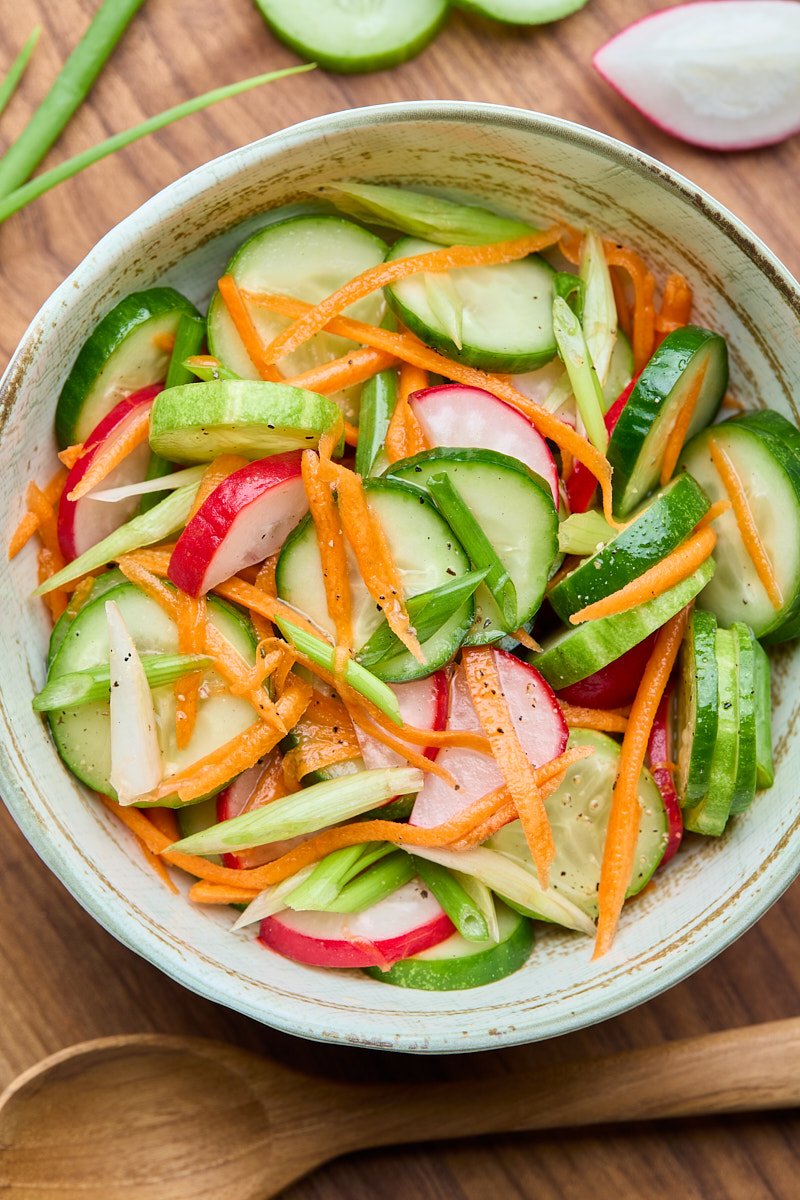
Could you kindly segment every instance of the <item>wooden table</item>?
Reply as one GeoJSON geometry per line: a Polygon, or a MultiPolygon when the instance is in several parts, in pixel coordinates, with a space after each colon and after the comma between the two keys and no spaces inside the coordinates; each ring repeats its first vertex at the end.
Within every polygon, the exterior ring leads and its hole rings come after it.
{"type": "MultiPolygon", "coordinates": [[[[438,41],[414,62],[390,72],[348,79],[318,72],[253,94],[190,119],[97,166],[24,211],[0,230],[0,273],[3,307],[0,348],[8,355],[42,301],[105,232],[161,187],[209,158],[287,125],[323,113],[378,102],[438,98],[477,100],[522,106],[582,122],[640,146],[703,185],[760,233],[796,274],[800,268],[796,223],[800,138],[764,151],[719,157],[685,147],[653,129],[595,76],[589,64],[591,52],[630,19],[664,5],[662,0],[591,0],[583,13],[540,32],[519,32],[455,14],[438,41]]],[[[558,1041],[477,1056],[421,1060],[310,1044],[277,1034],[186,992],[114,941],[88,917],[39,861],[3,812],[3,886],[0,892],[0,1087],[39,1058],[73,1042],[109,1034],[149,1030],[226,1038],[309,1068],[349,1077],[460,1078],[468,1086],[485,1074],[535,1070],[541,1064],[797,1014],[800,991],[800,891],[796,887],[745,937],[693,978],[628,1015],[558,1041]]],[[[375,1153],[343,1161],[291,1189],[290,1199],[475,1200],[518,1197],[522,1200],[624,1200],[628,1197],[754,1200],[800,1196],[800,1120],[786,1115],[652,1126],[375,1153]]],[[[294,61],[269,35],[248,0],[149,0],[53,156],[53,162],[194,93],[294,61]]],[[[44,26],[43,38],[20,94],[4,118],[3,137],[15,135],[95,6],[95,0],[0,0],[0,63],[7,64],[36,19],[44,26]]]]}

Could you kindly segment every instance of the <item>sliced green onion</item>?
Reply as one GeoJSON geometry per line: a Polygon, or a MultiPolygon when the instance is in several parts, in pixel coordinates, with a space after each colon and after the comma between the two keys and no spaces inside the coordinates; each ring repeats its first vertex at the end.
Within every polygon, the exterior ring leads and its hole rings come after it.
{"type": "Polygon", "coordinates": [[[251,901],[231,928],[238,930],[275,914],[286,908],[286,897],[307,880],[314,870],[313,866],[309,865],[277,884],[267,888],[251,901]]]}
{"type": "Polygon", "coordinates": [[[363,855],[366,845],[365,843],[333,851],[315,865],[309,877],[298,887],[285,897],[285,905],[296,910],[324,910],[339,894],[343,886],[363,855]]]}
{"type": "Polygon", "coordinates": [[[606,260],[602,241],[596,234],[588,233],[584,236],[580,267],[580,276],[585,285],[585,298],[581,320],[588,350],[601,385],[606,385],[617,336],[618,317],[609,268],[606,260]]]}
{"type": "Polygon", "coordinates": [[[483,914],[453,873],[448,868],[422,857],[412,856],[417,872],[423,881],[429,888],[462,937],[470,941],[486,941],[490,935],[489,927],[483,914]]]}
{"type": "MultiPolygon", "coordinates": [[[[129,129],[115,135],[71,158],[11,191],[0,200],[0,223],[47,191],[107,156],[154,132],[184,117],[200,111],[218,102],[271,82],[313,69],[316,64],[304,64],[250,78],[211,91],[175,106],[129,129]]],[[[107,4],[114,4],[117,0],[107,0],[107,4]]]]}
{"type": "Polygon", "coordinates": [[[318,831],[322,828],[348,820],[399,794],[419,792],[423,781],[422,772],[413,768],[400,767],[368,770],[323,781],[263,807],[244,813],[175,843],[173,849],[202,855],[238,851],[318,831]]]}
{"type": "Polygon", "coordinates": [[[194,373],[185,365],[185,360],[199,353],[206,337],[206,323],[203,318],[184,312],[179,319],[173,348],[165,382],[165,389],[194,382],[194,373]]]}
{"type": "MultiPolygon", "coordinates": [[[[349,659],[345,669],[345,678],[348,684],[369,700],[396,724],[402,727],[403,721],[397,699],[392,690],[363,666],[354,660],[349,659]]],[[[285,619],[279,618],[275,622],[283,635],[290,642],[303,654],[317,665],[331,671],[335,670],[335,649],[322,639],[307,632],[285,619]]]]}
{"type": "Polygon", "coordinates": [[[359,412],[358,437],[355,460],[355,471],[365,479],[375,474],[376,461],[384,444],[388,427],[397,399],[397,372],[391,368],[377,374],[367,381],[362,389],[359,412]]]}
{"type": "Polygon", "coordinates": [[[428,303],[434,316],[440,323],[444,331],[458,349],[462,349],[463,337],[463,301],[450,275],[446,273],[426,273],[423,278],[428,303]]]}
{"type": "Polygon", "coordinates": [[[604,396],[587,347],[579,321],[566,302],[561,297],[556,297],[553,304],[553,316],[554,332],[560,356],[564,362],[589,441],[604,455],[608,445],[608,434],[603,417],[605,410],[604,396]]]}
{"type": "Polygon", "coordinates": [[[585,285],[580,276],[567,272],[557,272],[553,283],[555,295],[561,297],[569,306],[579,321],[582,319],[585,299],[585,285]]]}
{"type": "Polygon", "coordinates": [[[493,893],[481,880],[459,871],[453,871],[452,873],[484,917],[489,933],[489,939],[496,943],[500,941],[500,934],[495,899],[493,893]]]}
{"type": "Polygon", "coordinates": [[[173,534],[183,527],[190,514],[198,487],[197,483],[181,486],[147,512],[141,513],[109,535],[47,580],[35,590],[35,594],[43,595],[105,564],[137,549],[156,543],[173,534]]]}
{"type": "Polygon", "coordinates": [[[416,873],[413,863],[409,856],[402,851],[397,851],[359,874],[354,880],[346,885],[336,899],[328,905],[326,911],[342,913],[355,913],[371,907],[412,880],[416,873]]]}
{"type": "Polygon", "coordinates": [[[26,41],[0,84],[0,115],[4,111],[15,92],[26,69],[41,33],[41,26],[36,26],[26,41]]]}
{"type": "MultiPolygon", "coordinates": [[[[110,692],[110,665],[106,663],[77,672],[64,674],[48,682],[32,701],[33,710],[42,712],[68,708],[73,708],[97,701],[108,699],[110,692]]],[[[153,688],[173,683],[188,673],[211,666],[212,659],[203,655],[179,655],[154,654],[140,656],[149,687],[153,688]]]]}
{"type": "Polygon", "coordinates": [[[560,523],[558,533],[559,549],[561,553],[583,556],[593,554],[610,540],[618,531],[612,528],[602,515],[597,510],[589,510],[586,512],[573,514],[560,523]]]}
{"type": "Polygon", "coordinates": [[[216,358],[209,361],[210,356],[193,355],[189,357],[182,364],[191,375],[205,382],[211,382],[221,380],[237,380],[241,378],[225,367],[216,358]]]}

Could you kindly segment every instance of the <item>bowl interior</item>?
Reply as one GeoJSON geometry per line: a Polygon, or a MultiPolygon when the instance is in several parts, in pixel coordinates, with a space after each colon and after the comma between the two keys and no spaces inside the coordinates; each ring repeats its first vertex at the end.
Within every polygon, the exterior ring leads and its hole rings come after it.
{"type": "MultiPolygon", "coordinates": [[[[697,189],[618,143],[568,124],[512,110],[450,104],[389,106],[320,119],[273,136],[207,165],[157,196],[105,238],[41,310],[6,373],[0,403],[4,537],[17,523],[25,481],[52,473],[54,400],[81,343],[101,315],[125,293],[159,282],[169,282],[203,306],[234,247],[276,207],[304,202],[323,183],[348,178],[443,188],[540,223],[562,218],[603,232],[643,250],[661,276],[674,269],[687,275],[697,294],[696,319],[726,334],[732,354],[732,391],[749,406],[769,406],[798,421],[792,393],[800,391],[797,284],[747,231],[697,189]]],[[[698,839],[626,912],[612,953],[595,964],[586,938],[543,928],[528,966],[504,981],[471,991],[433,995],[389,987],[356,973],[321,971],[293,964],[266,951],[248,935],[231,935],[229,911],[199,908],[169,894],[147,868],[126,832],[67,774],[29,700],[42,684],[49,624],[30,594],[37,572],[31,546],[11,564],[0,564],[5,613],[0,629],[0,784],[7,804],[34,847],[83,905],[117,937],[193,990],[274,1026],[303,1036],[408,1051],[463,1051],[546,1038],[597,1021],[643,1001],[699,967],[751,924],[791,881],[800,857],[800,811],[795,780],[800,764],[800,745],[791,737],[800,712],[796,686],[797,651],[784,649],[774,656],[777,781],[719,842],[698,839]]]]}

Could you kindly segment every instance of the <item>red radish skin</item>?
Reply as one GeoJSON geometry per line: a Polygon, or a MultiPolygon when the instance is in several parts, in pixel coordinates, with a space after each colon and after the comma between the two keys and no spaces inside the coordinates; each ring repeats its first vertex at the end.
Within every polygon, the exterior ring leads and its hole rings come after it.
{"type": "MultiPolygon", "coordinates": [[[[583,513],[590,507],[597,485],[597,480],[583,464],[576,461],[565,485],[568,505],[571,513],[583,513]]],[[[605,414],[604,421],[609,437],[613,431],[638,379],[637,375],[627,386],[605,414]]]]}
{"type": "Polygon", "coordinates": [[[800,6],[793,0],[703,0],[650,13],[620,32],[595,53],[592,64],[605,81],[652,123],[672,136],[698,146],[719,151],[745,150],[773,144],[800,132],[800,71],[800,6]]]}
{"type": "MultiPolygon", "coordinates": [[[[57,518],[57,531],[60,548],[66,562],[70,562],[124,524],[135,514],[140,502],[139,495],[108,504],[93,501],[91,492],[77,501],[68,500],[68,495],[81,481],[100,450],[103,443],[132,412],[144,405],[150,405],[164,386],[160,383],[143,388],[120,401],[98,424],[86,440],[84,453],[69,471],[59,504],[57,518]]],[[[146,443],[136,449],[97,486],[103,490],[144,480],[151,453],[146,443]]]]}
{"type": "MultiPolygon", "coordinates": [[[[423,679],[407,683],[389,685],[397,698],[401,716],[406,723],[420,729],[444,730],[447,724],[449,693],[447,673],[441,670],[423,679]]],[[[356,732],[365,766],[370,769],[405,765],[405,760],[398,754],[356,726],[356,732]]],[[[437,757],[440,748],[431,746],[421,750],[424,756],[432,760],[437,757]]],[[[402,731],[398,729],[396,735],[402,741],[402,731]]],[[[420,747],[414,744],[413,749],[420,753],[420,747]]]]}
{"type": "Polygon", "coordinates": [[[656,636],[654,633],[594,674],[557,692],[559,699],[576,706],[609,709],[618,708],[630,703],[634,698],[638,685],[655,643],[656,636]]]}
{"type": "Polygon", "coordinates": [[[430,892],[417,880],[413,880],[368,909],[354,914],[285,911],[261,921],[259,941],[283,956],[308,965],[339,968],[361,968],[375,966],[386,969],[395,962],[431,948],[452,935],[454,926],[430,892]]]}
{"type": "Polygon", "coordinates": [[[232,473],[215,488],[188,523],[175,546],[169,566],[169,579],[190,596],[200,596],[248,566],[261,561],[279,549],[288,535],[309,509],[301,474],[301,450],[257,460],[232,473]]]}
{"type": "Polygon", "coordinates": [[[648,758],[651,772],[661,794],[667,816],[668,826],[668,837],[663,857],[659,865],[659,869],[672,859],[677,852],[682,841],[683,831],[682,811],[675,787],[672,770],[662,765],[672,761],[673,753],[671,721],[673,687],[669,686],[663,696],[654,720],[648,746],[648,758]]]}
{"type": "Polygon", "coordinates": [[[555,505],[559,505],[559,478],[555,461],[545,440],[522,413],[482,389],[452,384],[447,384],[414,392],[409,402],[430,446],[490,449],[520,460],[544,480],[551,490],[555,505]]]}
{"type": "MultiPolygon", "coordinates": [[[[567,745],[568,729],[554,692],[534,668],[506,652],[495,649],[494,654],[503,691],[520,740],[529,759],[535,767],[541,766],[563,752],[567,745]]],[[[459,789],[454,791],[440,776],[427,775],[412,812],[411,823],[422,827],[431,827],[447,821],[480,798],[502,785],[503,777],[493,757],[459,747],[447,747],[441,751],[437,761],[454,775],[459,789]]],[[[451,683],[448,728],[480,732],[481,727],[467,688],[463,671],[459,666],[454,673],[451,683]]]]}

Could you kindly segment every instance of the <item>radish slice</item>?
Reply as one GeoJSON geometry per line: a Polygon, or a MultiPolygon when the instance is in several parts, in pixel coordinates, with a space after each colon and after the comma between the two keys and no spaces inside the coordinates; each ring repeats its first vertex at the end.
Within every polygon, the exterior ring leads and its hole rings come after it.
{"type": "Polygon", "coordinates": [[[607,709],[624,706],[633,700],[640,680],[655,643],[656,635],[653,634],[595,673],[559,691],[558,698],[572,705],[607,709]]]}
{"type": "MultiPolygon", "coordinates": [[[[438,671],[423,679],[401,684],[389,685],[397,698],[400,712],[404,722],[421,729],[442,730],[446,728],[448,709],[448,681],[445,671],[438,671]]],[[[369,769],[405,765],[405,760],[398,754],[356,726],[356,733],[365,765],[369,769]]],[[[414,744],[413,749],[431,759],[435,759],[439,751],[437,747],[422,748],[414,744]]],[[[402,740],[402,731],[398,729],[397,738],[402,740]]]]}
{"type": "MultiPolygon", "coordinates": [[[[272,767],[272,755],[265,760],[244,771],[217,796],[216,810],[217,822],[223,822],[259,806],[252,803],[263,774],[272,767]]],[[[274,861],[307,839],[301,836],[276,842],[248,850],[224,853],[221,857],[224,866],[234,869],[249,869],[274,861]]]]}
{"type": "MultiPolygon", "coordinates": [[[[65,560],[71,562],[125,523],[135,514],[139,503],[139,496],[131,496],[115,505],[99,505],[94,502],[94,493],[90,492],[77,501],[68,501],[67,496],[79,483],[89,468],[103,443],[132,412],[143,405],[151,405],[154,398],[163,388],[163,384],[155,384],[133,393],[118,403],[100,422],[86,440],[84,453],[68,473],[58,508],[57,529],[59,544],[65,560]]],[[[96,490],[121,487],[144,480],[151,453],[149,445],[144,443],[127,456],[98,486],[96,490]]]]}
{"type": "Polygon", "coordinates": [[[543,479],[550,488],[557,508],[559,503],[559,483],[557,466],[546,442],[522,413],[482,389],[452,384],[420,390],[411,397],[411,406],[431,447],[439,446],[490,449],[520,460],[543,479]]]}
{"type": "Polygon", "coordinates": [[[158,738],[158,729],[151,692],[138,650],[117,604],[107,600],[105,608],[108,629],[110,676],[110,782],[121,805],[129,804],[158,786],[163,777],[163,761],[158,738]]]}
{"type": "Polygon", "coordinates": [[[286,910],[261,922],[259,938],[262,943],[286,957],[314,966],[360,968],[375,966],[387,969],[394,962],[430,948],[452,935],[454,926],[433,896],[419,880],[413,880],[363,912],[351,914],[286,910]]]}
{"type": "MultiPolygon", "coordinates": [[[[516,730],[528,758],[535,767],[541,766],[563,752],[567,743],[568,729],[554,692],[534,668],[506,652],[495,649],[494,654],[502,688],[516,730]]],[[[458,786],[457,792],[440,777],[428,774],[417,798],[411,817],[411,824],[430,827],[446,822],[480,798],[502,785],[503,777],[493,757],[458,747],[446,747],[436,760],[455,776],[458,786]]],[[[454,673],[451,684],[448,729],[481,731],[481,726],[470,697],[463,671],[459,666],[454,673]]]]}
{"type": "Polygon", "coordinates": [[[716,150],[739,150],[775,143],[800,130],[800,6],[793,0],[707,0],[652,13],[627,28],[598,50],[592,59],[596,69],[624,98],[661,129],[690,143],[716,150]]]}
{"type": "Polygon", "coordinates": [[[170,562],[169,579],[191,596],[200,596],[246,567],[263,560],[281,547],[287,536],[309,509],[301,475],[301,451],[294,451],[258,460],[232,473],[215,488],[188,523],[175,546],[170,562]]]}
{"type": "Polygon", "coordinates": [[[668,834],[666,846],[659,867],[663,867],[676,853],[681,843],[683,834],[683,823],[681,807],[674,784],[673,772],[663,765],[673,760],[673,743],[671,726],[672,698],[673,689],[671,685],[664,693],[654,720],[648,746],[648,759],[652,776],[661,794],[667,818],[668,834]]]}

